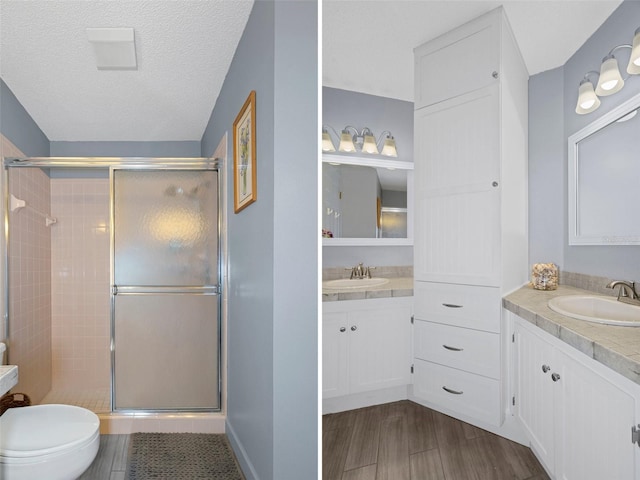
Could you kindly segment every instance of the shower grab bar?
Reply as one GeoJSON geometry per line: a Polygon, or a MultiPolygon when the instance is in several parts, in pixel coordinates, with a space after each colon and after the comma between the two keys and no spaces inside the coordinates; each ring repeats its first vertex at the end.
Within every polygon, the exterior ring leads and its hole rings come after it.
{"type": "Polygon", "coordinates": [[[25,200],[20,199],[11,194],[10,197],[10,209],[12,213],[22,208],[25,208],[31,211],[44,218],[45,218],[45,225],[48,227],[53,224],[57,223],[57,219],[46,213],[44,213],[27,204],[25,200]]]}
{"type": "Polygon", "coordinates": [[[112,285],[111,290],[113,295],[135,295],[168,294],[186,294],[209,295],[216,295],[221,293],[221,287],[218,285],[194,286],[132,286],[112,285]]]}

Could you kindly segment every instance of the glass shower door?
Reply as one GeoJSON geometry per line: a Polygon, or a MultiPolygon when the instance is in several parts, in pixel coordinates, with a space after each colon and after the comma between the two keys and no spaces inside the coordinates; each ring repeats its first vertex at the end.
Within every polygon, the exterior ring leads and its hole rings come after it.
{"type": "Polygon", "coordinates": [[[112,322],[113,410],[218,410],[220,406],[219,371],[220,322],[218,224],[218,172],[214,170],[156,170],[113,167],[111,171],[112,203],[112,322]]]}

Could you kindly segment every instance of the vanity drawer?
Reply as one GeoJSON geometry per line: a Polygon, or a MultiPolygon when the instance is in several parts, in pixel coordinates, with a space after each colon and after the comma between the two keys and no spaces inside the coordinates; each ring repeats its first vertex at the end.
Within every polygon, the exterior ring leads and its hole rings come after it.
{"type": "Polygon", "coordinates": [[[414,326],[414,354],[416,358],[429,361],[497,379],[500,379],[500,334],[480,331],[416,320],[414,326]]]}
{"type": "Polygon", "coordinates": [[[414,291],[415,318],[423,320],[462,327],[499,333],[500,329],[501,309],[501,297],[499,288],[415,281],[414,291]]]}
{"type": "Polygon", "coordinates": [[[414,365],[414,395],[418,398],[440,405],[448,409],[497,426],[500,422],[500,381],[429,362],[416,359],[414,365]]]}

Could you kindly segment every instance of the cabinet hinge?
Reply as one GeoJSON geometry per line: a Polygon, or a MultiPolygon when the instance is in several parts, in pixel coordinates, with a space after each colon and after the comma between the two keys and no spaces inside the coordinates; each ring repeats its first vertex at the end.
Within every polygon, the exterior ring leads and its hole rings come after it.
{"type": "Polygon", "coordinates": [[[412,373],[413,375],[414,371],[414,365],[412,364],[410,368],[410,373],[412,373]]]}
{"type": "Polygon", "coordinates": [[[636,426],[632,426],[631,430],[632,434],[632,444],[638,444],[639,448],[640,446],[640,424],[638,424],[636,428],[636,426]]]}
{"type": "Polygon", "coordinates": [[[516,402],[515,396],[512,396],[512,406],[515,406],[516,402]]]}
{"type": "Polygon", "coordinates": [[[411,324],[414,324],[414,315],[411,315],[411,320],[410,318],[411,324]]]}

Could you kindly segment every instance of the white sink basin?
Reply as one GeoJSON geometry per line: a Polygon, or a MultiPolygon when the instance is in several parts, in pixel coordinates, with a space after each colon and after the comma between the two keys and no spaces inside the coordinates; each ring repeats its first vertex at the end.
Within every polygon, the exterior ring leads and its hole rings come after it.
{"type": "Polygon", "coordinates": [[[384,285],[390,281],[386,278],[364,278],[362,279],[342,279],[327,281],[323,282],[323,288],[328,289],[344,289],[359,288],[384,285]]]}
{"type": "Polygon", "coordinates": [[[629,305],[608,297],[584,295],[567,295],[553,298],[548,303],[549,308],[556,312],[576,319],[599,323],[603,324],[625,326],[640,326],[640,306],[629,305]]]}

